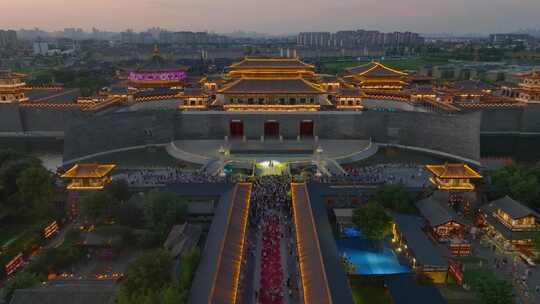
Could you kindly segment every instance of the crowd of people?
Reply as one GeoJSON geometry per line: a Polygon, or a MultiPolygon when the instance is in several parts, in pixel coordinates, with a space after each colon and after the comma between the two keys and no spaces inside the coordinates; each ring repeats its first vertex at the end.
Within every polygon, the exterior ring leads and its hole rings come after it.
{"type": "Polygon", "coordinates": [[[150,169],[144,169],[130,170],[113,176],[113,179],[125,180],[130,187],[142,187],[153,186],[176,183],[217,183],[224,182],[226,178],[215,175],[210,175],[204,172],[198,171],[186,171],[175,168],[167,167],[168,168],[150,169]]]}
{"type": "Polygon", "coordinates": [[[407,186],[413,186],[420,187],[427,186],[428,182],[428,174],[424,167],[416,164],[381,164],[371,166],[357,167],[349,166],[344,168],[346,173],[342,175],[337,175],[330,177],[325,177],[320,180],[324,182],[348,182],[364,184],[403,184],[407,186]]]}
{"type": "Polygon", "coordinates": [[[290,201],[288,193],[291,180],[290,176],[281,175],[279,176],[266,176],[258,177],[253,181],[250,223],[250,229],[256,231],[255,235],[259,240],[259,250],[256,250],[260,263],[258,281],[258,286],[254,291],[255,302],[262,304],[273,304],[290,303],[299,296],[297,280],[298,269],[291,269],[289,263],[290,259],[294,259],[294,244],[290,201]]]}
{"type": "Polygon", "coordinates": [[[278,304],[283,303],[283,269],[281,251],[281,230],[280,219],[277,214],[272,214],[270,215],[265,215],[264,219],[262,237],[261,263],[260,278],[260,291],[258,297],[257,302],[263,304],[278,304]]]}

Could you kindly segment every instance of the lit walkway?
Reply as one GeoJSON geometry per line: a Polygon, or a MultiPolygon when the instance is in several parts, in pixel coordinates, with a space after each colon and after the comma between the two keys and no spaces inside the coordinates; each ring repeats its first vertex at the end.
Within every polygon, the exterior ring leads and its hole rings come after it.
{"type": "Polygon", "coordinates": [[[303,293],[304,303],[353,304],[352,294],[348,284],[347,278],[341,264],[325,204],[321,199],[316,187],[308,186],[303,183],[293,183],[291,187],[294,225],[296,234],[296,249],[299,259],[301,286],[303,293]]]}
{"type": "Polygon", "coordinates": [[[240,162],[246,162],[270,160],[276,160],[286,162],[312,162],[314,151],[320,146],[323,150],[321,155],[321,159],[331,159],[340,163],[344,163],[356,161],[370,157],[377,152],[377,145],[373,144],[368,140],[331,140],[321,139],[317,141],[311,140],[285,140],[281,141],[277,140],[268,140],[264,141],[256,140],[248,140],[245,142],[241,140],[177,140],[171,143],[167,150],[171,156],[187,161],[203,164],[212,159],[219,159],[220,155],[219,151],[221,146],[231,152],[227,159],[240,162]]]}
{"type": "Polygon", "coordinates": [[[214,219],[211,225],[203,255],[191,288],[188,303],[213,303],[217,304],[236,303],[238,299],[238,290],[244,250],[246,232],[250,205],[252,183],[239,183],[228,193],[229,199],[221,202],[216,209],[214,219]]]}

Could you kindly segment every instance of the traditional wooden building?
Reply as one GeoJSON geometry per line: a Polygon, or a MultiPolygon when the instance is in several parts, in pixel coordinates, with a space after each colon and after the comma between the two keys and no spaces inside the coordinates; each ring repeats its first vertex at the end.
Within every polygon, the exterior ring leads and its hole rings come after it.
{"type": "Polygon", "coordinates": [[[337,109],[356,110],[360,110],[364,109],[363,104],[362,106],[363,95],[358,88],[347,88],[343,87],[338,89],[336,93],[335,100],[335,105],[337,109]]]}
{"type": "Polygon", "coordinates": [[[394,224],[392,229],[393,235],[392,242],[398,252],[403,252],[404,255],[409,258],[412,267],[417,273],[422,274],[432,279],[436,283],[442,283],[446,282],[448,270],[448,262],[449,252],[438,244],[432,241],[424,231],[425,221],[420,217],[402,214],[394,214],[394,224]]]}
{"type": "Polygon", "coordinates": [[[426,220],[428,224],[428,228],[439,241],[448,241],[454,238],[463,238],[466,231],[467,226],[463,220],[459,218],[457,214],[445,204],[435,200],[431,197],[418,201],[415,205],[426,220]]]}
{"type": "Polygon", "coordinates": [[[15,73],[7,70],[5,71],[0,71],[0,103],[23,102],[30,100],[25,96],[24,91],[25,83],[22,79],[27,76],[25,74],[15,73]]]}
{"type": "Polygon", "coordinates": [[[426,221],[426,225],[425,230],[433,236],[437,240],[445,244],[453,255],[460,256],[469,255],[471,251],[471,244],[466,238],[466,236],[469,226],[455,211],[451,209],[447,203],[435,199],[431,196],[416,203],[416,206],[426,221]]]}
{"type": "Polygon", "coordinates": [[[211,95],[202,88],[185,88],[181,94],[179,109],[189,109],[191,110],[198,109],[202,110],[206,109],[209,105],[211,95]]]}
{"type": "Polygon", "coordinates": [[[480,208],[479,219],[480,226],[484,227],[488,235],[506,249],[511,250],[527,249],[532,246],[533,233],[540,231],[540,227],[538,221],[540,214],[508,196],[506,196],[490,203],[480,208]]]}
{"type": "Polygon", "coordinates": [[[356,67],[346,69],[343,79],[349,83],[365,91],[400,91],[407,86],[407,73],[402,72],[388,67],[377,61],[374,61],[368,64],[356,67]]]}
{"type": "Polygon", "coordinates": [[[303,62],[297,58],[271,57],[246,57],[241,61],[229,66],[225,78],[233,79],[244,78],[266,78],[270,79],[281,78],[303,78],[307,79],[316,77],[314,66],[303,62]]]}
{"type": "Polygon", "coordinates": [[[471,180],[479,179],[483,177],[467,164],[449,164],[447,163],[443,165],[426,165],[426,168],[432,175],[429,180],[436,188],[443,190],[474,190],[475,187],[471,180]]]}
{"type": "MultiPolygon", "coordinates": [[[[224,78],[227,82],[221,85],[217,92],[214,105],[222,106],[226,111],[317,111],[323,106],[332,106],[331,96],[329,100],[328,92],[319,81],[313,66],[305,63],[295,58],[258,58],[246,57],[245,59],[230,66],[224,78]]],[[[203,85],[212,87],[217,86],[217,82],[208,82],[203,85]]]]}
{"type": "Polygon", "coordinates": [[[69,180],[67,187],[67,189],[80,190],[102,190],[107,184],[111,182],[110,172],[117,166],[112,164],[77,164],[61,175],[61,177],[69,180]]]}
{"type": "Polygon", "coordinates": [[[540,103],[540,72],[537,70],[533,70],[531,73],[523,74],[521,83],[519,85],[519,95],[518,100],[528,103],[540,103]]]}
{"type": "Polygon", "coordinates": [[[178,86],[182,86],[187,76],[187,69],[184,67],[176,65],[164,59],[160,53],[159,47],[156,44],[151,60],[143,66],[128,70],[128,79],[129,85],[137,88],[158,87],[166,87],[168,88],[178,86]]]}
{"type": "Polygon", "coordinates": [[[451,95],[454,102],[464,102],[477,101],[481,98],[487,96],[491,96],[492,92],[494,91],[495,87],[479,80],[465,80],[452,83],[452,85],[444,87],[438,89],[439,94],[446,95],[451,95]]]}

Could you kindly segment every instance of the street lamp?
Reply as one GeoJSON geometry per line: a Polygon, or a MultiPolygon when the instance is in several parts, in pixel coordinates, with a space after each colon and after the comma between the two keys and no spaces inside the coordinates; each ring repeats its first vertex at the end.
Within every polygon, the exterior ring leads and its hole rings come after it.
{"type": "Polygon", "coordinates": [[[316,148],[315,153],[315,161],[317,168],[317,170],[315,176],[320,178],[322,176],[322,172],[320,170],[321,165],[322,167],[321,159],[321,155],[323,152],[323,150],[321,146],[320,145],[316,148]]]}
{"type": "Polygon", "coordinates": [[[218,149],[220,165],[219,175],[222,177],[226,176],[225,171],[225,157],[227,153],[227,152],[223,146],[220,146],[219,151],[218,149]]]}

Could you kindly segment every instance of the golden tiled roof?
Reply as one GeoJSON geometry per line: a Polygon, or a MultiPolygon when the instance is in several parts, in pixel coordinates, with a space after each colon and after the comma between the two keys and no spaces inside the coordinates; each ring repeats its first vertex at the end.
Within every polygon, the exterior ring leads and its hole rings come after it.
{"type": "Polygon", "coordinates": [[[297,68],[306,68],[311,69],[315,66],[307,64],[296,58],[270,58],[250,57],[246,57],[241,61],[232,65],[228,68],[234,69],[235,68],[297,68]]]}
{"type": "Polygon", "coordinates": [[[76,164],[61,176],[63,178],[100,178],[105,176],[111,172],[117,165],[111,164],[76,164]]]}
{"type": "Polygon", "coordinates": [[[482,178],[482,176],[468,165],[466,164],[447,164],[441,165],[426,165],[426,169],[434,175],[439,178],[482,178]]]}
{"type": "Polygon", "coordinates": [[[320,94],[325,92],[318,85],[301,78],[264,79],[258,78],[253,78],[249,79],[243,78],[232,83],[219,91],[221,93],[235,94],[242,93],[259,93],[263,94],[286,93],[320,94]]]}
{"type": "Polygon", "coordinates": [[[372,77],[383,77],[393,76],[402,77],[408,75],[405,73],[388,67],[379,62],[373,61],[373,62],[360,66],[346,69],[347,73],[355,76],[372,77]]]}

